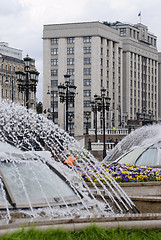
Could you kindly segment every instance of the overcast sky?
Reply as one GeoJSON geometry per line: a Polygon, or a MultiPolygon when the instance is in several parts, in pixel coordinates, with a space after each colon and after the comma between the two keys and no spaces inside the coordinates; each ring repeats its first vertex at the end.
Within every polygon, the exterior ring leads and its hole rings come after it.
{"type": "Polygon", "coordinates": [[[161,0],[84,0],[77,1],[77,0],[26,0],[0,0],[0,41],[8,42],[9,46],[23,50],[23,58],[28,53],[30,57],[35,59],[37,69],[40,73],[37,97],[39,101],[42,101],[43,61],[43,42],[42,38],[43,34],[43,25],[48,24],[73,22],[92,21],[107,21],[109,22],[120,21],[133,24],[140,22],[140,18],[138,14],[141,10],[141,22],[147,26],[150,32],[157,36],[158,40],[158,50],[161,51],[161,0]]]}

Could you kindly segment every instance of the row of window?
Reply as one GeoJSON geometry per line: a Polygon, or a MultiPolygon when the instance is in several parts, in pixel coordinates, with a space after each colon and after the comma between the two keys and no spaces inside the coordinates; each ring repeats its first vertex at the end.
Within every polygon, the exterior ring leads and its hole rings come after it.
{"type": "MultiPolygon", "coordinates": [[[[74,58],[67,58],[67,65],[74,65],[74,58]]],[[[51,59],[51,66],[58,66],[58,59],[51,59]]],[[[88,58],[84,58],[84,65],[91,64],[91,59],[89,56],[88,58]]]]}
{"type": "MultiPolygon", "coordinates": [[[[91,68],[84,68],[83,71],[84,75],[91,75],[91,68]]],[[[52,69],[51,72],[51,76],[58,76],[58,69],[52,69]]],[[[71,76],[74,76],[74,69],[67,69],[67,73],[71,76]]],[[[115,79],[115,72],[112,72],[112,78],[115,79]]],[[[101,69],[100,75],[103,76],[103,69],[101,69]]],[[[109,76],[109,71],[107,71],[107,79],[109,76]]],[[[120,73],[120,69],[119,68],[118,73],[120,73]]],[[[119,78],[120,80],[120,77],[119,78]]]]}
{"type": "MultiPolygon", "coordinates": [[[[67,48],[67,55],[73,55],[74,53],[74,47],[71,47],[67,48]]],[[[83,50],[84,54],[91,54],[91,47],[84,47],[83,50]]],[[[51,55],[58,55],[58,48],[51,48],[51,55]]]]}
{"type": "MultiPolygon", "coordinates": [[[[146,36],[147,34],[143,28],[141,39],[142,37],[142,40],[146,40],[147,37],[147,41],[151,44],[156,47],[156,39],[149,36],[148,37],[146,36]]],[[[137,31],[130,28],[130,37],[134,38],[135,39],[139,40],[139,30],[137,30],[137,31]]],[[[121,37],[125,37],[127,34],[127,29],[125,28],[121,28],[119,29],[120,31],[120,35],[121,37]]]]}
{"type": "Polygon", "coordinates": [[[142,92],[138,91],[138,92],[135,91],[137,90],[130,89],[130,93],[131,97],[134,92],[134,94],[135,98],[137,93],[138,97],[139,99],[140,95],[141,94],[143,98],[149,97],[147,98],[152,99],[153,99],[154,96],[156,101],[157,99],[157,95],[152,93],[142,92]]]}
{"type": "MultiPolygon", "coordinates": [[[[91,75],[91,68],[84,68],[84,75],[91,75]]],[[[58,76],[58,69],[52,69],[51,72],[51,76],[58,76]]],[[[74,69],[67,69],[67,73],[71,76],[74,76],[74,69]]]]}
{"type": "MultiPolygon", "coordinates": [[[[73,37],[68,37],[67,40],[67,44],[74,44],[75,40],[75,38],[73,37]]],[[[83,42],[86,43],[91,43],[91,37],[89,36],[85,37],[83,37],[83,42]]],[[[51,41],[51,45],[58,45],[58,40],[60,39],[56,38],[52,38],[51,41]]]]}
{"type": "MultiPolygon", "coordinates": [[[[154,86],[152,83],[151,85],[146,83],[144,83],[142,82],[141,84],[144,89],[148,89],[146,88],[148,87],[149,92],[151,88],[152,92],[153,91],[155,87],[155,92],[157,91],[157,86],[156,85],[154,86]]],[[[132,88],[134,84],[135,89],[138,84],[138,88],[140,88],[140,82],[137,83],[135,80],[134,83],[131,79],[130,84],[130,85],[132,88]]]]}
{"type": "Polygon", "coordinates": [[[1,70],[2,72],[5,71],[11,72],[15,72],[16,69],[15,66],[8,65],[6,64],[7,65],[1,64],[0,68],[0,72],[1,70]]]}
{"type": "MultiPolygon", "coordinates": [[[[91,79],[84,79],[84,86],[91,86],[91,79]]],[[[53,87],[57,87],[58,85],[58,80],[51,80],[51,86],[53,87]]],[[[72,84],[73,83],[74,85],[74,80],[71,80],[70,78],[70,83],[72,84]]],[[[55,93],[56,95],[55,91],[51,94],[53,95],[54,93],[54,97],[56,97],[55,93]]]]}
{"type": "Polygon", "coordinates": [[[138,62],[143,61],[141,62],[145,65],[149,64],[150,65],[155,65],[153,66],[157,67],[157,61],[149,58],[144,57],[135,53],[131,52],[130,55],[130,57],[132,60],[134,56],[134,60],[135,62],[137,57],[138,58],[138,62]]]}
{"type": "MultiPolygon", "coordinates": [[[[85,47],[83,48],[84,54],[91,54],[91,47],[85,47]]],[[[74,49],[72,46],[71,48],[67,48],[67,55],[74,55],[74,49]]],[[[51,48],[51,55],[58,55],[58,48],[51,48]]],[[[121,59],[119,55],[118,60],[119,65],[121,63],[121,59]]],[[[103,55],[103,48],[101,48],[101,55],[103,55]]],[[[109,57],[109,50],[107,50],[107,57],[109,57]]],[[[113,52],[113,59],[115,59],[115,52],[113,52]]],[[[103,61],[103,59],[100,60],[103,61]]]]}
{"type": "MultiPolygon", "coordinates": [[[[143,75],[139,73],[141,72],[138,72],[138,80],[140,81],[141,78],[143,82],[144,81],[148,82],[146,81],[153,82],[155,80],[155,84],[157,82],[157,78],[155,75],[155,78],[153,76],[144,74],[143,75]]],[[[131,71],[130,74],[131,78],[133,78],[133,76],[136,80],[136,72],[131,71]]]]}
{"type": "MultiPolygon", "coordinates": [[[[84,90],[84,97],[90,97],[91,95],[91,90],[84,90]]],[[[58,97],[58,91],[51,91],[51,96],[55,98],[56,97],[58,97]]]]}
{"type": "MultiPolygon", "coordinates": [[[[84,65],[91,64],[91,57],[85,57],[84,60],[84,65]]],[[[72,58],[67,58],[67,65],[74,65],[74,60],[76,59],[72,58]]],[[[58,66],[58,59],[51,59],[51,66],[58,66]]],[[[116,65],[114,61],[112,64],[112,68],[115,69],[115,65],[116,65]]],[[[106,61],[107,67],[109,67],[109,60],[106,61]]],[[[101,57],[101,67],[103,64],[103,60],[101,57]]],[[[120,67],[118,67],[118,71],[120,74],[120,67]]]]}
{"type": "MultiPolygon", "coordinates": [[[[83,102],[84,108],[86,108],[90,107],[91,109],[91,100],[84,100],[83,102]]],[[[69,108],[74,108],[74,102],[69,102],[69,108]]],[[[54,108],[58,108],[58,101],[54,101],[54,108]]],[[[115,103],[113,103],[113,109],[115,109],[115,103]]],[[[53,106],[53,101],[51,101],[51,106],[53,106]]]]}

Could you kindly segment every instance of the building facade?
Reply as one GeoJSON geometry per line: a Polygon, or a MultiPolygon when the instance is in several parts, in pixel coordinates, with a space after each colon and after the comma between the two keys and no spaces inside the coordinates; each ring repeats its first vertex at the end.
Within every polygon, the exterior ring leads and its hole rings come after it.
{"type": "MultiPolygon", "coordinates": [[[[143,112],[151,113],[156,120],[158,119],[158,95],[157,91],[158,83],[158,54],[156,46],[156,36],[149,33],[147,27],[141,24],[131,25],[118,22],[112,24],[107,22],[86,22],[84,23],[58,24],[44,25],[43,38],[43,101],[44,107],[47,111],[46,116],[50,115],[54,109],[54,120],[60,127],[65,129],[65,105],[59,102],[58,89],[58,85],[64,81],[63,77],[66,72],[71,75],[70,81],[77,86],[77,92],[74,104],[69,105],[70,111],[74,117],[72,121],[72,133],[76,136],[80,136],[85,133],[86,117],[86,112],[90,113],[88,122],[88,126],[94,128],[94,119],[90,103],[93,99],[95,94],[100,95],[101,88],[107,89],[107,96],[111,97],[111,102],[109,112],[106,112],[106,127],[124,127],[129,119],[137,119],[137,116],[143,112]],[[49,88],[51,94],[47,94],[49,88]]],[[[97,124],[98,128],[102,128],[102,117],[100,112],[97,118],[97,124]]]]}
{"type": "MultiPolygon", "coordinates": [[[[24,71],[24,61],[22,58],[22,50],[17,49],[9,47],[7,42],[0,42],[0,99],[7,99],[20,104],[26,106],[25,95],[25,91],[20,91],[17,80],[16,71],[24,71]]],[[[36,93],[30,91],[29,95],[30,103],[30,108],[35,109],[36,109],[36,93]]],[[[31,68],[35,70],[35,62],[32,58],[31,64],[31,68]]]]}
{"type": "Polygon", "coordinates": [[[110,25],[115,28],[119,31],[120,38],[123,44],[123,87],[124,91],[123,98],[123,118],[125,122],[129,119],[134,119],[145,116],[147,120],[151,118],[157,121],[158,119],[158,60],[157,41],[157,37],[152,34],[148,32],[148,27],[140,23],[133,25],[128,24],[124,24],[117,22],[110,25]]]}

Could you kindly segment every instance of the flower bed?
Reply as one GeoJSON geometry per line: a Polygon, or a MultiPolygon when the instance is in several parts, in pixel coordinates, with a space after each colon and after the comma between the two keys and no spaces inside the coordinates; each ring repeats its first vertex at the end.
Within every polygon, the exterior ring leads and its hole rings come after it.
{"type": "MultiPolygon", "coordinates": [[[[103,168],[118,182],[144,182],[157,181],[161,181],[161,169],[148,167],[142,166],[133,166],[122,164],[112,164],[108,165],[106,164],[102,164],[103,168]]],[[[91,179],[91,180],[96,182],[100,180],[103,181],[108,180],[108,174],[105,174],[105,172],[93,167],[94,166],[87,166],[82,169],[79,168],[77,169],[80,173],[81,171],[82,176],[85,181],[90,181],[90,177],[91,179]]]]}

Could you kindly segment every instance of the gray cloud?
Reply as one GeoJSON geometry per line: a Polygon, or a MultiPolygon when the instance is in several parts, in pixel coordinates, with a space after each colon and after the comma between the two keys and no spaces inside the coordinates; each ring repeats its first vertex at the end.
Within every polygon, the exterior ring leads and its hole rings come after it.
{"type": "Polygon", "coordinates": [[[23,10],[23,9],[20,3],[14,0],[1,0],[0,15],[0,17],[5,16],[5,17],[9,15],[17,15],[17,13],[23,10]]]}

